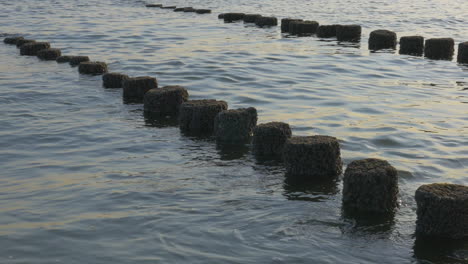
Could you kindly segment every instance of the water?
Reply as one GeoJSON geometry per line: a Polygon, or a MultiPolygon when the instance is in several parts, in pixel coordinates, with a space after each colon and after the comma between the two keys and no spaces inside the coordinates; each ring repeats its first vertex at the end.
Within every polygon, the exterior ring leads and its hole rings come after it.
{"type": "Polygon", "coordinates": [[[369,1],[361,0],[277,1],[178,1],[161,3],[213,9],[213,14],[200,15],[145,8],[142,1],[120,0],[24,0],[12,1],[0,0],[0,32],[19,33],[29,38],[48,41],[68,55],[89,55],[92,60],[106,61],[112,71],[138,76],[157,76],[160,85],[182,85],[188,88],[192,99],[213,98],[226,100],[232,108],[255,106],[259,112],[259,122],[282,121],[292,124],[294,135],[328,134],[340,138],[345,164],[360,158],[373,157],[386,159],[399,170],[401,204],[394,218],[362,224],[341,215],[341,181],[327,185],[299,186],[286,182],[281,164],[257,162],[247,148],[220,150],[212,140],[191,138],[180,135],[178,128],[145,118],[140,104],[123,104],[120,89],[103,89],[99,77],[80,76],[75,68],[19,55],[16,47],[0,44],[0,163],[2,171],[0,181],[0,263],[374,263],[468,263],[468,246],[467,242],[414,241],[415,213],[414,191],[422,184],[437,182],[468,184],[468,76],[468,68],[453,61],[436,61],[386,52],[370,53],[366,45],[369,31],[380,28],[396,31],[399,36],[420,34],[426,37],[453,37],[456,42],[467,41],[468,31],[465,17],[468,7],[464,0],[369,1]],[[355,23],[363,25],[363,38],[359,46],[310,38],[291,38],[280,34],[278,28],[262,29],[240,23],[226,24],[216,18],[219,12],[240,11],[317,20],[321,23],[355,23]]]}

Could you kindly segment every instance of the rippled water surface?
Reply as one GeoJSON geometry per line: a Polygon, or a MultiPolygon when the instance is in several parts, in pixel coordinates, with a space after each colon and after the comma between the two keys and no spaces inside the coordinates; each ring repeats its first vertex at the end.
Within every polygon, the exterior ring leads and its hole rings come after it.
{"type": "Polygon", "coordinates": [[[340,138],[345,166],[352,160],[369,157],[385,158],[399,170],[401,204],[394,218],[376,222],[363,223],[341,216],[341,181],[325,185],[299,186],[286,181],[282,164],[257,162],[247,147],[220,150],[212,140],[184,137],[175,126],[144,118],[140,104],[123,104],[120,89],[102,89],[100,77],[80,76],[75,68],[53,62],[42,62],[34,57],[22,57],[14,46],[0,44],[0,263],[404,263],[468,263],[468,243],[462,242],[415,241],[415,210],[414,191],[422,184],[437,182],[468,184],[468,68],[453,61],[436,61],[386,52],[370,53],[366,45],[369,32],[381,28],[395,31],[399,36],[418,34],[428,37],[453,37],[457,43],[468,40],[466,0],[375,0],[259,1],[245,0],[193,1],[165,1],[161,4],[212,8],[213,14],[200,15],[145,8],[144,2],[128,0],[0,0],[0,32],[23,35],[28,38],[47,41],[67,54],[89,55],[91,59],[108,62],[110,70],[136,76],[149,75],[157,77],[160,85],[184,85],[193,99],[212,98],[226,100],[232,108],[255,106],[259,112],[259,122],[283,121],[291,124],[295,135],[327,134],[340,138]],[[339,43],[314,37],[292,38],[281,34],[278,28],[261,28],[241,23],[223,23],[216,15],[227,10],[318,20],[321,24],[356,23],[364,26],[361,44],[339,43]]]}

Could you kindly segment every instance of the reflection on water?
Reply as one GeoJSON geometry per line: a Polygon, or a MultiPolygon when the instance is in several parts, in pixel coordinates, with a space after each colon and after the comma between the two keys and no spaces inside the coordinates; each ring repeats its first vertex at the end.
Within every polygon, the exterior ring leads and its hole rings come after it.
{"type": "Polygon", "coordinates": [[[285,176],[284,185],[283,184],[284,191],[284,195],[287,199],[291,200],[314,201],[318,202],[328,198],[329,196],[337,194],[339,192],[338,185],[338,179],[317,180],[309,179],[297,179],[299,178],[285,176]]]}
{"type": "Polygon", "coordinates": [[[341,230],[344,234],[362,236],[370,235],[372,236],[376,235],[380,237],[390,237],[395,225],[395,213],[378,214],[374,213],[367,213],[352,211],[342,208],[342,217],[347,225],[343,226],[341,230]]]}
{"type": "Polygon", "coordinates": [[[178,126],[178,117],[174,116],[170,116],[162,115],[155,113],[148,112],[144,112],[144,117],[145,125],[149,127],[161,128],[168,127],[174,127],[178,126]]]}
{"type": "Polygon", "coordinates": [[[217,148],[221,160],[230,160],[241,159],[245,157],[249,152],[251,148],[249,144],[231,144],[217,143],[216,146],[216,150],[217,148]]]}
{"type": "Polygon", "coordinates": [[[414,251],[414,257],[418,259],[422,263],[445,263],[449,264],[456,263],[468,263],[468,240],[454,240],[433,238],[417,237],[416,238],[413,249],[414,251]]]}

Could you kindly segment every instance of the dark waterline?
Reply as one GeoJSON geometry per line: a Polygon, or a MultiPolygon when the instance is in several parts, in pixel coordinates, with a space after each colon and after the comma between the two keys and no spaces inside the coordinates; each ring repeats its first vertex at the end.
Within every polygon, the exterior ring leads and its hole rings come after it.
{"type": "Polygon", "coordinates": [[[110,0],[104,1],[1,1],[5,10],[0,16],[0,32],[21,33],[30,38],[47,41],[67,54],[89,55],[94,60],[107,62],[111,70],[135,76],[149,75],[157,77],[161,85],[182,85],[188,88],[192,99],[213,98],[226,100],[232,108],[253,106],[259,109],[259,123],[277,120],[291,123],[295,135],[329,134],[340,139],[345,164],[359,158],[374,157],[386,159],[399,170],[401,205],[395,216],[388,219],[352,218],[343,215],[341,209],[341,181],[330,183],[297,184],[285,178],[282,166],[276,163],[256,161],[247,147],[234,149],[219,148],[211,139],[198,139],[182,136],[169,120],[155,120],[143,114],[141,104],[122,104],[121,89],[102,89],[100,77],[80,76],[75,68],[19,55],[16,47],[0,45],[0,81],[1,135],[0,162],[2,170],[0,181],[0,263],[215,263],[427,263],[463,263],[468,261],[467,242],[414,240],[415,207],[414,190],[421,184],[444,181],[467,185],[468,144],[467,131],[467,67],[451,61],[435,61],[385,52],[371,53],[366,49],[368,32],[383,27],[397,32],[398,36],[420,34],[426,37],[453,37],[458,44],[468,35],[464,14],[468,11],[460,0],[447,5],[444,1],[401,1],[397,3],[358,1],[291,2],[287,7],[280,1],[258,2],[178,2],[161,4],[213,8],[213,14],[203,16],[160,9],[147,10],[142,2],[110,0]],[[285,38],[277,28],[261,29],[241,23],[225,24],[217,20],[217,12],[238,11],[317,20],[322,23],[357,23],[363,25],[363,38],[360,45],[345,45],[313,38],[285,38]]]}

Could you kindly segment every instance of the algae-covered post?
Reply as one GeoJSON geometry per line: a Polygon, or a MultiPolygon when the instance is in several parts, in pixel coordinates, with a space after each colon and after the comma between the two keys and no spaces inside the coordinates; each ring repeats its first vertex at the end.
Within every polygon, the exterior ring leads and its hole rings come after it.
{"type": "Polygon", "coordinates": [[[291,20],[293,21],[289,21],[288,26],[289,24],[289,28],[288,30],[289,34],[294,35],[298,35],[300,31],[299,30],[299,24],[304,20],[291,20]]]}
{"type": "Polygon", "coordinates": [[[56,60],[57,63],[69,63],[72,57],[73,56],[65,56],[64,55],[57,57],[56,60]]]}
{"type": "Polygon", "coordinates": [[[291,34],[300,35],[310,35],[315,34],[319,26],[319,23],[315,21],[297,21],[293,23],[295,25],[291,31],[290,32],[291,34]]]}
{"type": "Polygon", "coordinates": [[[81,62],[85,62],[90,61],[90,58],[87,56],[69,56],[69,64],[72,66],[78,66],[81,62]]]}
{"type": "Polygon", "coordinates": [[[266,17],[260,16],[255,20],[255,24],[260,27],[275,26],[277,26],[277,18],[275,17],[266,17]]]}
{"type": "Polygon", "coordinates": [[[245,14],[243,18],[244,23],[255,23],[256,20],[262,16],[259,14],[245,14]]]}
{"type": "Polygon", "coordinates": [[[16,45],[19,40],[23,40],[25,38],[21,36],[16,36],[18,37],[7,37],[4,39],[4,43],[7,44],[12,45],[16,45]]]}
{"type": "Polygon", "coordinates": [[[415,194],[415,198],[417,203],[417,211],[416,234],[422,236],[456,239],[468,238],[468,186],[444,183],[435,183],[433,184],[423,185],[418,188],[415,194]]]}
{"type": "Polygon", "coordinates": [[[391,49],[395,49],[396,47],[397,41],[397,37],[396,33],[388,30],[375,30],[370,33],[370,36],[368,42],[368,46],[369,50],[391,49]]]}
{"type": "Polygon", "coordinates": [[[198,14],[207,14],[211,13],[211,10],[209,9],[197,9],[194,11],[198,14]]]}
{"type": "Polygon", "coordinates": [[[431,39],[427,39],[425,43],[425,47],[424,52],[426,58],[437,60],[452,60],[454,52],[454,40],[451,38],[433,38],[431,39]]]}
{"type": "Polygon", "coordinates": [[[118,73],[105,73],[102,77],[103,83],[103,87],[108,88],[121,88],[122,86],[122,82],[127,79],[129,78],[129,76],[124,74],[118,73]]]}
{"type": "Polygon", "coordinates": [[[342,162],[340,152],[340,146],[338,141],[335,137],[319,135],[314,136],[299,136],[291,137],[286,143],[284,149],[284,159],[287,175],[308,180],[329,179],[335,178],[342,173],[342,162]]]}
{"type": "Polygon", "coordinates": [[[183,12],[196,12],[196,9],[192,7],[184,7],[183,10],[183,12]]]}
{"type": "Polygon", "coordinates": [[[459,43],[458,48],[457,62],[460,63],[468,64],[468,42],[462,42],[464,43],[459,43]]]}
{"type": "Polygon", "coordinates": [[[211,135],[214,130],[214,120],[217,114],[222,111],[228,109],[228,104],[224,101],[219,101],[212,99],[207,99],[203,100],[191,100],[183,103],[180,108],[179,120],[180,130],[184,133],[192,135],[211,135]]]}
{"type": "Polygon", "coordinates": [[[231,22],[236,21],[243,20],[243,19],[245,15],[244,13],[224,13],[223,18],[225,22],[231,22]]]}
{"type": "Polygon", "coordinates": [[[337,25],[336,30],[337,40],[340,41],[359,42],[361,38],[361,30],[362,30],[360,25],[337,25]]]}
{"type": "Polygon", "coordinates": [[[85,62],[81,62],[79,65],[78,70],[80,74],[99,75],[101,75],[107,72],[108,71],[107,64],[104,62],[95,61],[91,62],[92,61],[89,61],[85,62]]]}
{"type": "Polygon", "coordinates": [[[270,122],[256,126],[253,131],[253,138],[252,143],[253,147],[253,151],[255,155],[261,157],[274,158],[278,159],[282,157],[284,146],[286,142],[292,135],[292,133],[289,124],[281,122],[270,122]]]}
{"type": "Polygon", "coordinates": [[[138,77],[128,78],[123,80],[122,84],[123,90],[123,97],[125,101],[130,102],[142,102],[144,98],[145,93],[150,90],[158,87],[157,79],[153,77],[147,76],[142,76],[138,77]]]}
{"type": "Polygon", "coordinates": [[[283,18],[282,20],[281,18],[281,32],[285,33],[288,32],[289,32],[289,26],[291,22],[296,21],[302,21],[302,19],[283,18]]]}
{"type": "Polygon", "coordinates": [[[41,50],[50,48],[50,43],[46,42],[34,42],[30,43],[27,43],[21,46],[20,49],[20,55],[33,56],[37,56],[37,53],[41,50]]]}
{"type": "Polygon", "coordinates": [[[248,107],[250,108],[245,108],[229,110],[225,110],[217,114],[217,115],[214,121],[214,130],[217,142],[227,144],[238,144],[247,143],[251,137],[253,130],[256,125],[257,121],[257,110],[252,107],[248,107]]]}
{"type": "Polygon", "coordinates": [[[16,43],[16,47],[19,48],[21,48],[21,46],[28,43],[33,43],[37,41],[30,39],[18,39],[16,43]]]}
{"type": "Polygon", "coordinates": [[[49,48],[47,49],[43,49],[37,52],[37,57],[42,60],[55,60],[59,57],[61,56],[61,49],[49,48]]]}
{"type": "Polygon", "coordinates": [[[316,31],[317,37],[324,38],[329,38],[336,37],[336,31],[337,25],[320,25],[317,29],[317,33],[316,31]]]}
{"type": "Polygon", "coordinates": [[[357,160],[350,163],[346,169],[344,174],[343,185],[343,207],[348,210],[361,212],[392,213],[397,205],[398,185],[398,179],[397,170],[386,161],[384,160],[370,158],[370,159],[357,160]]]}
{"type": "Polygon", "coordinates": [[[181,104],[187,101],[189,96],[187,89],[181,86],[166,86],[159,89],[152,89],[147,92],[144,96],[144,111],[153,113],[162,116],[177,116],[179,112],[181,104]]]}
{"type": "Polygon", "coordinates": [[[418,56],[422,56],[422,55],[424,51],[424,37],[420,36],[405,36],[400,38],[400,45],[399,54],[411,55],[418,56]]]}

